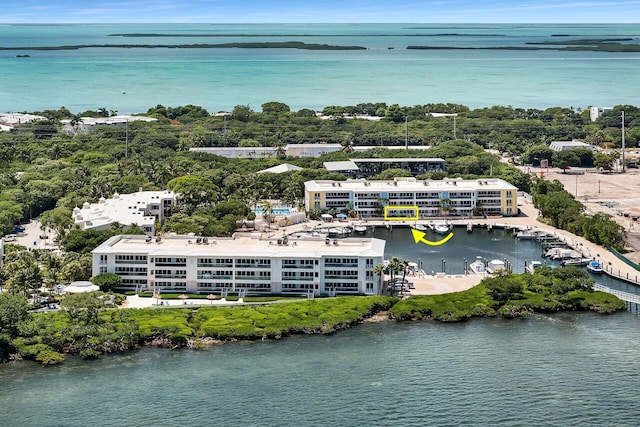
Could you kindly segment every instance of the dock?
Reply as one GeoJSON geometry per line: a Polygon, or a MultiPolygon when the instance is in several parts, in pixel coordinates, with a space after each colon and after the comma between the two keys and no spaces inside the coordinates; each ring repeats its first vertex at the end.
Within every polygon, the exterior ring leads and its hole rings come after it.
{"type": "Polygon", "coordinates": [[[636,304],[636,305],[640,304],[640,295],[622,291],[610,288],[597,283],[593,285],[593,290],[604,292],[615,296],[629,304],[636,304]]]}

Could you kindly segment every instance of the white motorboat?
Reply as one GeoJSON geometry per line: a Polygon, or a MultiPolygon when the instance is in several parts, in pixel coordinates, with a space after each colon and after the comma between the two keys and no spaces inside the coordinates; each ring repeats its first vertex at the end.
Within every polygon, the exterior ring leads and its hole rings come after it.
{"type": "Polygon", "coordinates": [[[487,273],[492,274],[498,274],[507,270],[505,262],[501,260],[497,259],[493,259],[486,264],[486,269],[487,273]]]}
{"type": "Polygon", "coordinates": [[[414,228],[419,231],[427,231],[427,227],[423,226],[425,225],[419,224],[415,224],[414,228]]]}
{"type": "Polygon", "coordinates": [[[367,227],[368,226],[359,224],[354,226],[354,231],[358,234],[365,234],[367,231],[367,227]]]}
{"type": "Polygon", "coordinates": [[[518,231],[515,235],[516,238],[523,240],[533,240],[537,238],[538,236],[538,231],[534,229],[527,229],[529,230],[524,230],[518,231]]]}
{"type": "Polygon", "coordinates": [[[535,261],[531,261],[526,267],[526,270],[527,272],[532,274],[534,273],[536,269],[543,267],[544,265],[542,262],[533,260],[535,261]]]}
{"type": "Polygon", "coordinates": [[[572,258],[562,261],[562,266],[586,266],[591,260],[591,258],[588,258],[579,257],[575,258],[572,258]]]}
{"type": "Polygon", "coordinates": [[[548,257],[554,260],[566,260],[579,258],[582,256],[579,252],[572,249],[564,248],[553,248],[545,253],[545,257],[548,257]]]}
{"type": "Polygon", "coordinates": [[[470,273],[478,275],[485,275],[486,273],[486,268],[484,263],[481,258],[482,257],[477,257],[476,260],[469,265],[468,269],[470,273]]]}
{"type": "Polygon", "coordinates": [[[450,224],[444,223],[436,223],[433,228],[435,233],[442,234],[447,234],[450,232],[451,228],[450,224]]]}
{"type": "Polygon", "coordinates": [[[331,237],[342,237],[343,233],[343,230],[339,228],[330,228],[328,231],[328,236],[331,237]]]}
{"type": "Polygon", "coordinates": [[[591,260],[586,266],[587,270],[591,273],[596,274],[600,274],[604,272],[604,270],[599,262],[595,260],[591,260]]]}

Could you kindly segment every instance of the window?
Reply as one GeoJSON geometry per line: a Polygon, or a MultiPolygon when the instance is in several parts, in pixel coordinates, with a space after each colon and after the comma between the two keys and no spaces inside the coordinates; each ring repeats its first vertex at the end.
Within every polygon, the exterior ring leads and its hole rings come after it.
{"type": "Polygon", "coordinates": [[[156,257],[155,260],[155,264],[158,266],[186,266],[186,258],[176,257],[156,257]]]}
{"type": "MultiPolygon", "coordinates": [[[[115,264],[147,264],[147,255],[115,255],[115,264]]],[[[101,255],[101,261],[103,256],[106,258],[106,255],[105,255],[101,255]]]]}

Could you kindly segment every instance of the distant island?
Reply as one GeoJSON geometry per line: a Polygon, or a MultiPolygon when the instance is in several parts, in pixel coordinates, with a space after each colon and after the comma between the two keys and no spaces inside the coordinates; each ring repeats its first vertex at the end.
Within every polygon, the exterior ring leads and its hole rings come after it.
{"type": "Polygon", "coordinates": [[[200,44],[99,44],[46,46],[14,47],[0,47],[0,50],[37,50],[41,51],[62,50],[75,50],[87,48],[160,48],[183,49],[202,49],[225,48],[260,48],[283,49],[326,50],[366,50],[367,48],[360,46],[345,46],[298,42],[296,41],[289,41],[287,42],[265,42],[243,43],[200,44]]]}
{"type": "Polygon", "coordinates": [[[407,49],[440,50],[537,50],[580,51],[613,52],[640,52],[640,44],[635,44],[623,43],[635,40],[631,38],[617,38],[615,39],[589,39],[560,41],[530,42],[525,43],[528,46],[498,46],[476,47],[442,46],[408,46],[407,49]]]}

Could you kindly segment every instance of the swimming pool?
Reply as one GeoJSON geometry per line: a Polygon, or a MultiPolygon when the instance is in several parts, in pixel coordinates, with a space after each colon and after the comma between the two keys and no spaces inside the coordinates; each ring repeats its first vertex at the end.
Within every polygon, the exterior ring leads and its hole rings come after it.
{"type": "MultiPolygon", "coordinates": [[[[275,215],[287,215],[291,214],[291,209],[289,208],[274,208],[272,214],[275,215]]],[[[253,212],[257,215],[259,215],[263,213],[263,209],[253,209],[252,212],[253,212]]]]}

